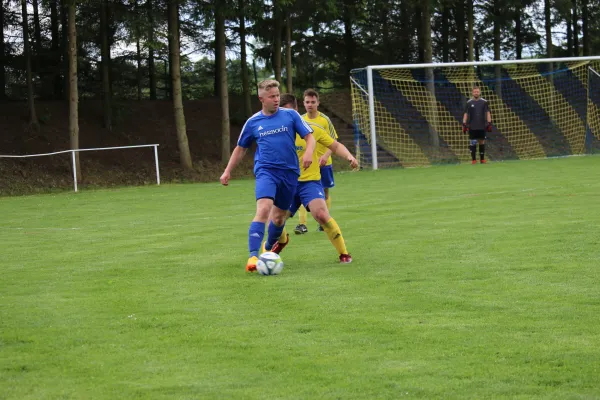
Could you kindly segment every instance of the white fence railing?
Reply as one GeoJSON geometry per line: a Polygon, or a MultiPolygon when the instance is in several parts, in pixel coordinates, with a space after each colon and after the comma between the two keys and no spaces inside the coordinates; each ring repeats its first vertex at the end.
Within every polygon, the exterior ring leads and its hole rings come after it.
{"type": "Polygon", "coordinates": [[[38,154],[24,155],[0,155],[0,158],[25,158],[56,155],[68,153],[72,153],[72,161],[74,185],[74,191],[78,192],[77,179],[77,172],[75,152],[108,150],[138,148],[149,147],[154,147],[154,153],[157,185],[160,185],[160,177],[158,155],[157,148],[160,144],[149,144],[147,145],[121,146],[119,147],[90,148],[82,149],[74,149],[55,152],[38,154]]]}

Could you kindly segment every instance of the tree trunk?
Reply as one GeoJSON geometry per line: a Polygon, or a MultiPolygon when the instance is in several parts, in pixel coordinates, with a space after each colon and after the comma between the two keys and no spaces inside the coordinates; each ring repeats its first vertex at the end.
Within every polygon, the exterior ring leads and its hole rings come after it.
{"type": "Polygon", "coordinates": [[[410,47],[412,27],[411,26],[411,17],[412,11],[408,4],[404,4],[400,11],[401,13],[401,21],[400,32],[401,44],[400,42],[401,49],[401,53],[400,57],[403,64],[408,64],[410,61],[410,47]]]}
{"type": "Polygon", "coordinates": [[[423,36],[424,38],[423,31],[423,27],[422,20],[423,18],[422,5],[418,4],[415,8],[415,24],[417,37],[418,49],[418,63],[424,63],[425,58],[424,49],[423,36]]]}
{"type": "MultiPolygon", "coordinates": [[[[494,56],[494,60],[501,60],[501,41],[500,18],[500,8],[498,4],[500,0],[494,0],[493,7],[493,15],[494,19],[493,24],[493,36],[494,56]]],[[[495,66],[496,86],[496,93],[500,98],[502,95],[502,70],[500,65],[495,66]]]]}
{"type": "Polygon", "coordinates": [[[139,34],[136,39],[136,60],[137,64],[136,75],[137,97],[137,101],[141,101],[142,97],[142,65],[141,42],[139,34]]]}
{"type": "Polygon", "coordinates": [[[573,36],[572,23],[571,12],[569,9],[569,15],[566,16],[567,32],[567,53],[568,57],[572,57],[574,53],[573,48],[573,36]]]}
{"type": "Polygon", "coordinates": [[[225,23],[224,9],[222,5],[217,5],[216,10],[216,20],[219,22],[215,25],[220,29],[214,33],[215,35],[220,38],[219,42],[221,45],[217,53],[220,69],[219,73],[220,81],[220,99],[222,115],[221,116],[221,148],[222,152],[221,159],[224,164],[229,160],[231,150],[230,145],[230,128],[229,105],[227,80],[226,57],[225,23]]]}
{"type": "Polygon", "coordinates": [[[40,55],[42,48],[42,44],[41,27],[39,13],[39,0],[32,0],[33,12],[34,30],[35,46],[34,44],[35,51],[35,55],[38,56],[40,55]]]}
{"type": "MultiPolygon", "coordinates": [[[[468,61],[472,62],[474,59],[475,48],[474,41],[474,9],[473,0],[467,0],[467,8],[468,30],[468,61]]],[[[477,60],[479,60],[479,55],[477,55],[477,60]]]]}
{"type": "Polygon", "coordinates": [[[273,63],[275,79],[276,80],[281,83],[282,55],[282,40],[281,36],[282,30],[280,7],[277,0],[273,0],[274,35],[273,46],[273,63]]]}
{"type": "Polygon", "coordinates": [[[583,56],[590,56],[590,42],[589,21],[589,17],[588,0],[582,0],[581,3],[582,17],[583,51],[583,56]]]}
{"type": "Polygon", "coordinates": [[[516,53],[516,59],[518,60],[522,59],[522,14],[523,10],[522,3],[518,3],[516,7],[515,20],[515,31],[516,53]]]}
{"type": "MultiPolygon", "coordinates": [[[[6,89],[5,66],[5,46],[4,29],[0,29],[0,100],[6,99],[6,89]]],[[[0,1],[0,27],[4,27],[4,18],[5,11],[3,2],[0,1]]]]}
{"type": "Polygon", "coordinates": [[[286,83],[286,87],[287,93],[293,93],[293,77],[292,54],[292,28],[291,15],[288,10],[286,21],[286,83]]]}
{"type": "Polygon", "coordinates": [[[390,37],[390,26],[389,21],[390,5],[388,1],[384,1],[381,7],[380,13],[381,11],[380,17],[382,24],[382,41],[383,49],[382,53],[384,64],[391,64],[394,57],[397,54],[395,49],[392,48],[390,37]]]}
{"type": "MultiPolygon", "coordinates": [[[[224,40],[220,35],[216,34],[223,29],[218,25],[225,22],[219,18],[215,18],[215,45],[214,52],[215,56],[214,81],[214,89],[215,97],[220,97],[221,84],[220,77],[221,66],[220,64],[221,60],[218,55],[221,47],[222,47],[221,40],[224,40]]],[[[219,6],[218,1],[215,5],[215,11],[219,6]]]]}
{"type": "Polygon", "coordinates": [[[547,58],[553,58],[552,30],[551,32],[552,25],[551,20],[551,9],[550,0],[544,0],[544,22],[546,38],[546,54],[547,58]]]}
{"type": "Polygon", "coordinates": [[[69,30],[68,21],[69,5],[68,0],[60,0],[61,20],[61,61],[62,93],[62,97],[66,102],[70,101],[70,84],[69,67],[70,63],[69,56],[69,30]]]}
{"type": "Polygon", "coordinates": [[[101,63],[102,85],[103,122],[105,129],[112,130],[112,105],[111,96],[110,73],[110,46],[109,35],[110,30],[108,26],[109,9],[108,0],[101,0],[100,9],[100,25],[101,47],[101,63]]]}
{"type": "MultiPolygon", "coordinates": [[[[68,40],[69,86],[69,125],[70,143],[71,149],[79,149],[79,134],[78,111],[78,87],[77,64],[77,40],[76,23],[75,19],[76,15],[76,11],[75,0],[70,0],[68,7],[68,40]]],[[[82,174],[80,162],[79,152],[75,152],[75,162],[78,182],[82,182],[82,174]]]]}
{"type": "MultiPolygon", "coordinates": [[[[428,106],[428,115],[430,139],[431,145],[437,153],[439,149],[439,137],[437,131],[438,120],[437,113],[438,115],[435,87],[435,83],[434,68],[426,68],[426,84],[431,97],[428,106]]],[[[431,0],[422,0],[422,30],[423,36],[424,58],[424,63],[432,63],[432,51],[431,12],[431,0]]]]}
{"type": "Polygon", "coordinates": [[[239,5],[240,15],[239,13],[240,31],[241,66],[242,81],[244,104],[245,118],[249,118],[252,114],[251,95],[249,81],[249,76],[247,60],[246,39],[245,14],[245,0],[240,0],[239,5]]]}
{"type": "Polygon", "coordinates": [[[579,56],[579,30],[578,19],[577,0],[572,0],[572,14],[573,22],[572,20],[573,26],[573,50],[574,56],[579,56]]]}
{"type": "MultiPolygon", "coordinates": [[[[178,2],[169,1],[167,4],[167,24],[168,32],[171,32],[171,26],[175,20],[176,25],[176,29],[178,34],[178,39],[176,43],[176,51],[179,56],[180,54],[179,29],[179,7],[178,2]],[[172,8],[175,8],[176,18],[174,19],[170,17],[173,12],[172,8]]],[[[167,83],[165,89],[165,98],[172,100],[173,98],[173,85],[168,83],[172,83],[172,79],[173,73],[172,69],[173,67],[173,59],[172,59],[174,52],[171,48],[173,44],[171,41],[168,41],[168,45],[169,49],[168,54],[168,77],[166,77],[165,82],[167,83]]]]}
{"type": "Polygon", "coordinates": [[[62,96],[62,89],[63,87],[61,79],[61,59],[60,44],[59,25],[58,4],[58,0],[50,0],[51,39],[51,51],[53,63],[53,97],[59,100],[62,96]]]}
{"type": "Polygon", "coordinates": [[[148,68],[150,100],[156,100],[157,96],[156,71],[155,72],[154,39],[154,16],[153,9],[152,0],[147,0],[146,5],[147,10],[148,26],[148,68]]]}
{"type": "Polygon", "coordinates": [[[28,105],[30,113],[30,123],[32,127],[37,128],[38,124],[36,113],[34,96],[34,92],[31,63],[31,46],[29,38],[28,16],[27,9],[27,4],[26,0],[21,0],[22,12],[22,22],[24,55],[26,64],[26,75],[28,98],[28,105]]]}
{"type": "Polygon", "coordinates": [[[180,161],[183,168],[187,170],[192,170],[193,168],[187,135],[185,118],[183,105],[181,83],[180,55],[179,42],[178,5],[178,0],[169,0],[170,4],[169,14],[170,24],[169,39],[172,65],[170,69],[172,81],[173,102],[178,144],[180,155],[180,161]]]}
{"type": "Polygon", "coordinates": [[[441,28],[442,34],[442,61],[446,63],[449,61],[449,29],[450,13],[449,6],[445,1],[441,2],[442,12],[442,30],[441,28]]]}
{"type": "Polygon", "coordinates": [[[465,59],[465,19],[466,15],[465,0],[456,0],[454,4],[454,12],[457,30],[456,36],[457,40],[456,49],[456,60],[459,62],[463,62],[465,59]]]}

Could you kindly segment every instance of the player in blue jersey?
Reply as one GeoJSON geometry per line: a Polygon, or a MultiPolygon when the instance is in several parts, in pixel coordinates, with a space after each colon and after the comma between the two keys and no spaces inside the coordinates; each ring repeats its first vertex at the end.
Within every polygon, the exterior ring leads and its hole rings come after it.
{"type": "Polygon", "coordinates": [[[256,177],[255,190],[257,206],[256,213],[248,231],[248,244],[250,255],[245,269],[250,272],[256,271],[257,256],[263,241],[266,223],[270,219],[266,241],[274,244],[282,234],[285,224],[287,210],[293,202],[301,167],[308,168],[312,163],[315,141],[310,127],[295,110],[279,108],[280,95],[278,82],[274,80],[265,80],[258,84],[260,102],[262,103],[262,110],[255,114],[246,121],[226,168],[220,179],[222,185],[228,185],[232,171],[242,159],[251,145],[256,141],[257,145],[254,161],[254,173],[256,177]],[[307,141],[307,150],[300,167],[295,144],[296,133],[307,141]]]}

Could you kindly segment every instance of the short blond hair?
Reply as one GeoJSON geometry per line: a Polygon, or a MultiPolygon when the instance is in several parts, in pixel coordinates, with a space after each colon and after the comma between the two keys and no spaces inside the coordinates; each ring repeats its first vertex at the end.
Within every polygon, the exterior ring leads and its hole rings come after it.
{"type": "Polygon", "coordinates": [[[260,91],[267,91],[273,88],[279,88],[280,86],[279,82],[275,80],[271,79],[261,81],[258,85],[259,92],[260,91]]]}

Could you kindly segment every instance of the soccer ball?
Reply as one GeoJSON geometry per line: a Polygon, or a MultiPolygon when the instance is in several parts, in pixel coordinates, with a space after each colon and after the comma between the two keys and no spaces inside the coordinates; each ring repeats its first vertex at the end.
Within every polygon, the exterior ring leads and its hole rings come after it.
{"type": "Polygon", "coordinates": [[[272,252],[265,252],[259,256],[256,266],[258,272],[262,275],[275,275],[279,274],[282,270],[284,265],[282,260],[280,256],[276,253],[272,252]]]}

